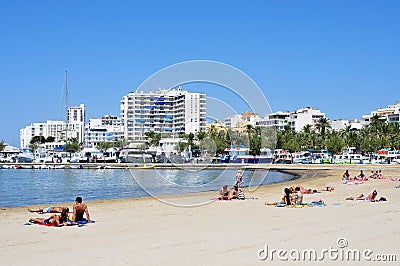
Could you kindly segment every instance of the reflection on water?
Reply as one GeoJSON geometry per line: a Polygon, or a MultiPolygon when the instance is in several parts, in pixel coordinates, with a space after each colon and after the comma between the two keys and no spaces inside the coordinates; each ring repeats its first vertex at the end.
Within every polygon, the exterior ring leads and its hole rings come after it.
{"type": "MultiPolygon", "coordinates": [[[[82,196],[85,201],[137,197],[152,195],[164,195],[217,190],[225,184],[234,186],[236,170],[206,170],[194,171],[172,170],[135,170],[111,169],[94,170],[82,169],[60,169],[56,170],[48,169],[2,169],[0,173],[0,207],[14,207],[41,204],[49,204],[63,202],[73,202],[76,196],[82,196]]],[[[277,172],[255,171],[245,171],[243,175],[244,186],[263,184],[268,184],[285,181],[293,178],[293,176],[277,172]]]]}

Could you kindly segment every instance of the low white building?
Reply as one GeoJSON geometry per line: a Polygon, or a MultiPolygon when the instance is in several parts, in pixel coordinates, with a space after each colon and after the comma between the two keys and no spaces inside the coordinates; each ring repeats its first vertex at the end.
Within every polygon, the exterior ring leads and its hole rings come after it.
{"type": "Polygon", "coordinates": [[[240,126],[243,122],[243,116],[240,114],[236,114],[229,117],[225,118],[224,123],[225,124],[227,128],[236,128],[240,127],[240,126]]]}
{"type": "Polygon", "coordinates": [[[286,112],[278,111],[279,112],[272,113],[267,115],[262,119],[259,121],[259,125],[262,126],[268,126],[266,127],[273,126],[275,127],[279,130],[283,130],[284,128],[284,126],[288,125],[288,120],[290,116],[290,112],[286,112]]]}
{"type": "Polygon", "coordinates": [[[362,118],[361,122],[362,126],[366,126],[370,124],[372,118],[376,115],[381,116],[384,121],[389,122],[400,122],[400,101],[397,101],[395,105],[390,105],[386,108],[380,108],[377,110],[373,111],[368,115],[363,115],[362,118]]]}
{"type": "Polygon", "coordinates": [[[84,145],[87,147],[93,147],[100,143],[105,142],[111,142],[120,140],[124,138],[123,126],[119,117],[107,115],[97,119],[89,119],[89,124],[87,124],[85,128],[84,139],[84,145]]]}

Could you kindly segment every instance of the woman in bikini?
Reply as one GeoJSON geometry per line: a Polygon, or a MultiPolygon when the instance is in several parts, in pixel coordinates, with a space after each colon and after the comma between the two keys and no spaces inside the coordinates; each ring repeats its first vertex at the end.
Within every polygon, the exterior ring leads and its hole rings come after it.
{"type": "Polygon", "coordinates": [[[69,208],[65,207],[63,207],[61,214],[62,215],[54,214],[52,215],[48,218],[47,219],[43,218],[31,218],[30,217],[29,222],[43,225],[48,225],[61,226],[68,225],[67,218],[68,220],[68,216],[69,208]]]}

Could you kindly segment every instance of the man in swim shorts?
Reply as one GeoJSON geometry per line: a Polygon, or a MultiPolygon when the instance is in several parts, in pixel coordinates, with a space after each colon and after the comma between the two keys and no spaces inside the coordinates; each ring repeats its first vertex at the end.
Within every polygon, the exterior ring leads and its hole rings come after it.
{"type": "Polygon", "coordinates": [[[82,221],[84,218],[84,214],[86,215],[86,219],[90,222],[90,217],[88,209],[89,208],[85,205],[87,204],[82,203],[82,198],[80,197],[76,197],[76,200],[74,205],[73,206],[73,221],[75,222],[82,221]]]}

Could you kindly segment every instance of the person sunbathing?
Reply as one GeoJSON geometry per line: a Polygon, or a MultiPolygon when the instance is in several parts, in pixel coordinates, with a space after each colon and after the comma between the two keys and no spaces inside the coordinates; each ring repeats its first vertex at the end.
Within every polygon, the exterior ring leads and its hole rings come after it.
{"type": "Polygon", "coordinates": [[[303,194],[300,190],[300,187],[296,187],[295,190],[296,192],[293,197],[293,203],[298,204],[302,204],[303,200],[303,194]]]}
{"type": "Polygon", "coordinates": [[[371,178],[376,179],[378,176],[378,171],[374,172],[375,171],[371,171],[370,179],[371,178]]]}
{"type": "Polygon", "coordinates": [[[40,214],[47,213],[62,213],[63,209],[67,207],[59,207],[51,206],[49,207],[48,207],[44,209],[40,208],[35,210],[36,209],[29,209],[28,207],[28,211],[31,212],[36,212],[40,214]]]}
{"type": "Polygon", "coordinates": [[[284,190],[284,194],[281,201],[280,202],[276,202],[270,203],[265,202],[265,205],[272,205],[274,206],[279,204],[286,205],[288,206],[293,205],[294,200],[291,194],[291,190],[289,188],[285,188],[284,190]]]}
{"type": "Polygon", "coordinates": [[[347,200],[363,200],[372,202],[376,201],[376,197],[378,193],[375,189],[371,194],[367,195],[361,194],[359,196],[355,197],[349,197],[345,199],[347,200]]]}
{"type": "Polygon", "coordinates": [[[221,200],[229,200],[231,199],[230,195],[230,191],[227,185],[224,185],[219,191],[220,196],[219,197],[218,199],[221,200]]]}
{"type": "Polygon", "coordinates": [[[235,185],[233,190],[232,191],[231,199],[237,199],[244,200],[245,198],[245,196],[241,188],[240,189],[238,185],[235,185]]]}
{"type": "Polygon", "coordinates": [[[342,174],[342,179],[346,181],[350,179],[350,175],[347,169],[343,175],[342,174]]]}
{"type": "Polygon", "coordinates": [[[61,215],[55,214],[52,215],[48,218],[47,219],[43,218],[30,218],[29,221],[31,223],[45,225],[64,226],[70,224],[66,221],[68,220],[68,216],[69,208],[65,207],[64,207],[61,213],[61,215]]]}
{"type": "Polygon", "coordinates": [[[382,173],[380,169],[377,176],[377,179],[385,179],[383,174],[382,173]]]}
{"type": "Polygon", "coordinates": [[[354,177],[354,180],[363,181],[364,181],[368,180],[365,175],[364,176],[363,170],[361,170],[359,175],[354,177]]]}

